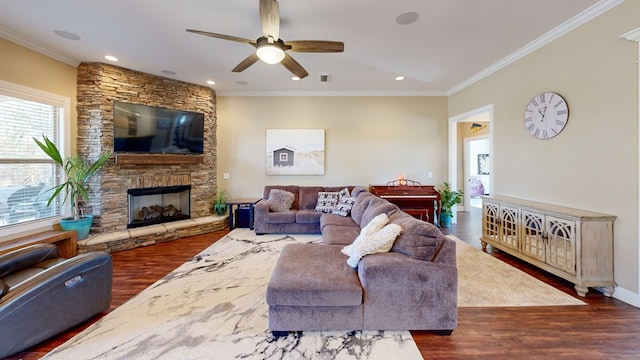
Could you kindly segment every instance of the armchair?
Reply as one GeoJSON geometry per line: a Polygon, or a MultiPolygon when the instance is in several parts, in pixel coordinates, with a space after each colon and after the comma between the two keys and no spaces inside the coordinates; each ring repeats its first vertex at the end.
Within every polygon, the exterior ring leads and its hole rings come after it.
{"type": "Polygon", "coordinates": [[[103,252],[89,252],[67,259],[58,257],[57,246],[50,244],[39,244],[19,249],[0,256],[0,340],[0,359],[32,346],[80,323],[109,308],[111,301],[112,273],[112,262],[110,254],[103,252]]]}

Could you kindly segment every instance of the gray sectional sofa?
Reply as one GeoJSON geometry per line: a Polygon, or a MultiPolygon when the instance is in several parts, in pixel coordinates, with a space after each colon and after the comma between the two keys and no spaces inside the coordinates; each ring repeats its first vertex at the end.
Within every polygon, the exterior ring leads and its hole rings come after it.
{"type": "MultiPolygon", "coordinates": [[[[433,225],[406,214],[393,204],[370,193],[361,187],[354,187],[350,193],[356,198],[349,217],[323,213],[319,215],[318,228],[309,225],[310,232],[321,231],[323,244],[287,244],[281,253],[267,289],[266,301],[269,306],[269,327],[277,337],[290,331],[321,330],[431,330],[441,334],[450,334],[457,326],[457,275],[455,242],[447,238],[433,225]],[[345,245],[351,244],[369,222],[381,213],[386,213],[390,224],[398,224],[403,229],[393,244],[391,251],[366,255],[358,263],[355,270],[346,264],[347,257],[341,251],[345,245]]],[[[264,232],[269,226],[260,227],[264,232]]],[[[298,188],[300,194],[305,191],[298,188]]]]}

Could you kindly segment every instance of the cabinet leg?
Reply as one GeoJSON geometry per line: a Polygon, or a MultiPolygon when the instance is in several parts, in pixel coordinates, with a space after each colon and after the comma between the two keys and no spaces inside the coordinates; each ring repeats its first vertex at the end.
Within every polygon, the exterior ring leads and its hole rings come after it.
{"type": "Polygon", "coordinates": [[[588,291],[588,287],[576,284],[574,287],[577,292],[578,295],[582,297],[585,297],[588,291]]]}
{"type": "Polygon", "coordinates": [[[487,243],[483,241],[481,241],[482,248],[483,249],[481,250],[486,252],[487,243]]]}
{"type": "Polygon", "coordinates": [[[614,287],[612,286],[607,286],[605,287],[599,287],[598,290],[600,290],[603,294],[604,296],[608,297],[612,297],[614,291],[614,287]]]}

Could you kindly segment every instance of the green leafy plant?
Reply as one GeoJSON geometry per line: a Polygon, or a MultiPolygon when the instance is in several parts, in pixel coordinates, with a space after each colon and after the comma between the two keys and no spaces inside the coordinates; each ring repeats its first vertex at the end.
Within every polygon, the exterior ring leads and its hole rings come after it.
{"type": "Polygon", "coordinates": [[[63,158],[60,152],[56,146],[50,139],[43,135],[43,141],[33,138],[39,147],[57,164],[63,169],[66,177],[65,181],[52,188],[52,192],[47,204],[48,207],[59,194],[64,193],[63,204],[70,199],[75,221],[82,217],[82,209],[80,205],[81,201],[87,202],[92,191],[88,183],[89,179],[98,172],[110,156],[111,152],[103,152],[98,159],[93,162],[78,156],[63,158]]]}
{"type": "Polygon", "coordinates": [[[226,202],[227,202],[226,190],[223,189],[216,192],[215,198],[211,206],[211,212],[221,216],[226,214],[227,210],[227,206],[226,202]]]}
{"type": "Polygon", "coordinates": [[[462,203],[463,190],[452,191],[448,183],[444,181],[442,189],[439,191],[441,198],[441,212],[451,217],[453,216],[452,207],[458,204],[462,203]]]}

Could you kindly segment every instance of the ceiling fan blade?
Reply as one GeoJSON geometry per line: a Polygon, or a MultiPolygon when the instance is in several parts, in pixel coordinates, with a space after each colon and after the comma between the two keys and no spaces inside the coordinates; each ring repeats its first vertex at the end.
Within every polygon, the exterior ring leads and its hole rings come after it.
{"type": "Polygon", "coordinates": [[[307,75],[308,77],[308,72],[295,60],[289,55],[285,53],[285,57],[284,58],[281,62],[281,64],[293,74],[301,79],[306,77],[307,75]]]}
{"type": "Polygon", "coordinates": [[[284,44],[287,46],[290,46],[290,50],[296,52],[318,52],[322,53],[331,52],[344,52],[344,43],[337,41],[311,40],[299,40],[297,41],[288,41],[284,44]]]}
{"type": "Polygon", "coordinates": [[[190,29],[185,30],[189,32],[206,36],[227,40],[244,43],[247,43],[255,47],[257,46],[257,45],[254,40],[251,40],[243,38],[227,35],[203,31],[190,29]]]}
{"type": "Polygon", "coordinates": [[[280,18],[279,11],[279,6],[277,0],[260,0],[260,19],[262,27],[263,36],[267,38],[271,37],[276,42],[279,38],[280,18]]]}
{"type": "Polygon", "coordinates": [[[232,71],[233,72],[241,72],[248,68],[250,66],[257,62],[259,59],[255,52],[254,52],[237,65],[232,71]]]}

